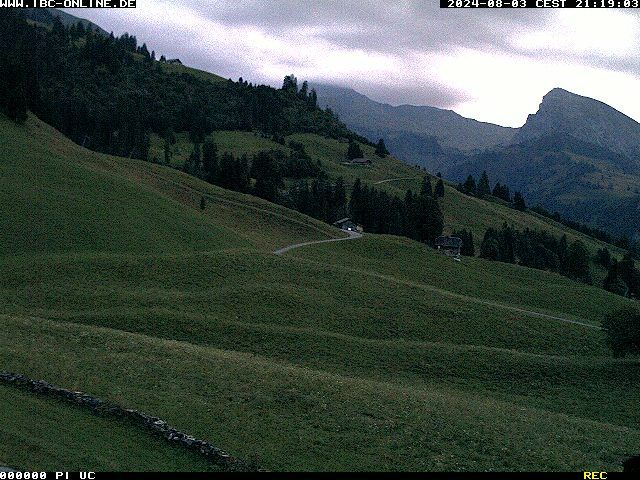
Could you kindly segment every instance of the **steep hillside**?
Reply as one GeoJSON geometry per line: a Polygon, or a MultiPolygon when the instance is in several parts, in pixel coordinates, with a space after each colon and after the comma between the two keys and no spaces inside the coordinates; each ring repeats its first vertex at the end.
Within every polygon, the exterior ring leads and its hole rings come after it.
{"type": "Polygon", "coordinates": [[[109,33],[97,25],[85,19],[74,16],[56,8],[25,8],[20,10],[25,14],[26,18],[44,25],[52,25],[55,18],[59,19],[63,25],[68,26],[74,25],[81,23],[84,28],[90,28],[108,37],[109,33]]]}
{"type": "Polygon", "coordinates": [[[66,252],[149,252],[158,253],[209,251],[230,248],[275,248],[282,243],[332,237],[337,234],[327,225],[291,211],[253,197],[222,190],[170,169],[147,163],[113,157],[89,151],[74,144],[35,117],[30,118],[26,126],[19,126],[0,115],[0,138],[4,147],[0,165],[3,187],[0,191],[0,237],[4,255],[66,252]],[[199,203],[205,196],[206,208],[202,212],[199,203]]]}
{"type": "MultiPolygon", "coordinates": [[[[620,469],[621,461],[640,448],[640,424],[634,411],[640,399],[636,363],[611,359],[598,326],[604,311],[631,302],[554,274],[474,259],[456,263],[418,243],[394,237],[370,235],[350,242],[308,246],[278,257],[270,253],[280,245],[341,235],[329,227],[290,210],[247,196],[219,189],[165,166],[93,153],[72,143],[33,117],[22,127],[3,120],[0,127],[4,148],[0,154],[3,218],[10,218],[0,231],[3,250],[0,256],[0,364],[9,369],[157,415],[181,429],[272,470],[549,470],[620,469]],[[111,236],[100,232],[107,220],[111,236]],[[204,212],[198,206],[203,195],[207,201],[204,212]],[[136,235],[137,229],[152,230],[152,234],[136,235]],[[8,231],[10,222],[23,226],[8,231]]],[[[50,465],[65,445],[43,451],[32,468],[50,465]]],[[[478,213],[491,204],[449,192],[446,198],[473,203],[478,213]]],[[[318,156],[325,138],[309,136],[308,150],[318,156]]],[[[5,412],[17,416],[20,406],[2,403],[5,412]]],[[[347,173],[351,167],[336,161],[331,168],[347,173]]],[[[130,464],[114,458],[111,468],[124,469],[130,464]]],[[[384,163],[366,171],[387,175],[384,163]]],[[[47,416],[67,415],[42,405],[47,416]]],[[[491,219],[504,206],[483,213],[491,219]]],[[[90,430],[90,419],[75,420],[90,430]]],[[[98,456],[85,463],[99,466],[98,456]]],[[[8,463],[27,454],[18,452],[8,463]]]]}
{"type": "Polygon", "coordinates": [[[523,143],[498,150],[488,151],[470,158],[467,162],[451,168],[447,173],[450,178],[462,180],[471,174],[477,177],[484,171],[488,172],[491,180],[508,184],[514,189],[522,191],[530,204],[539,203],[549,210],[560,212],[564,217],[579,221],[618,234],[625,234],[635,239],[640,232],[640,177],[632,159],[607,149],[564,134],[553,134],[529,140],[523,143]]]}
{"type": "Polygon", "coordinates": [[[611,159],[614,164],[628,173],[640,167],[640,124],[634,120],[602,102],[572,93],[562,89],[557,88],[552,90],[544,97],[537,113],[529,116],[526,123],[518,132],[514,138],[514,143],[521,143],[525,141],[551,134],[564,134],[599,146],[623,156],[632,161],[620,165],[615,157],[611,159]]]}

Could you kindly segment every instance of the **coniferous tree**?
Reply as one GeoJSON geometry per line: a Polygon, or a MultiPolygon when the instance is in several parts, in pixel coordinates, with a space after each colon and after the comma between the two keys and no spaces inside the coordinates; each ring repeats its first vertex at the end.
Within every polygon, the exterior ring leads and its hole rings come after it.
{"type": "Polygon", "coordinates": [[[333,221],[336,221],[340,219],[345,217],[346,213],[346,208],[347,200],[346,191],[343,178],[339,176],[336,180],[333,192],[333,217],[333,221]]]}
{"type": "Polygon", "coordinates": [[[389,154],[389,152],[386,147],[384,140],[381,137],[376,145],[375,154],[380,157],[384,158],[385,156],[389,154]]]}
{"type": "Polygon", "coordinates": [[[302,85],[299,92],[298,93],[301,98],[305,100],[307,99],[308,95],[308,82],[305,80],[302,85]]]}
{"type": "Polygon", "coordinates": [[[525,211],[526,209],[526,204],[523,196],[520,191],[516,191],[513,198],[514,208],[517,210],[521,211],[525,211]]]}
{"type": "Polygon", "coordinates": [[[283,181],[279,167],[276,163],[272,152],[259,152],[254,158],[251,168],[251,176],[257,180],[253,188],[253,194],[260,197],[273,202],[276,201],[279,195],[279,190],[283,185],[283,181]]]}
{"type": "Polygon", "coordinates": [[[627,354],[640,354],[640,310],[634,306],[625,306],[623,309],[612,312],[606,315],[602,323],[602,329],[604,332],[608,343],[613,352],[614,357],[623,357],[627,354]]]}
{"type": "Polygon", "coordinates": [[[170,165],[171,163],[172,155],[171,144],[169,138],[165,138],[164,143],[164,161],[165,165],[170,165]]]}
{"type": "Polygon", "coordinates": [[[473,176],[469,175],[466,180],[462,186],[462,190],[464,194],[475,196],[477,193],[477,188],[475,180],[473,176]]]}
{"type": "Polygon", "coordinates": [[[422,196],[433,197],[434,195],[430,177],[431,176],[427,175],[423,177],[423,179],[421,189],[421,194],[422,196]]]}
{"type": "Polygon", "coordinates": [[[628,286],[620,276],[618,273],[618,263],[614,258],[609,267],[607,275],[603,283],[603,288],[608,291],[621,296],[626,297],[630,296],[630,290],[628,286]]]}
{"type": "Polygon", "coordinates": [[[211,183],[216,183],[219,176],[218,152],[217,145],[208,139],[202,146],[202,168],[205,179],[211,183]]]}
{"type": "Polygon", "coordinates": [[[349,143],[347,151],[346,157],[348,160],[352,160],[358,158],[363,158],[363,153],[360,146],[357,142],[353,140],[349,140],[349,143]]]}
{"type": "Polygon", "coordinates": [[[637,298],[640,297],[640,271],[635,267],[635,263],[632,257],[627,253],[622,260],[617,263],[617,269],[616,267],[617,274],[621,280],[625,282],[629,289],[629,296],[637,298]]]}
{"type": "Polygon", "coordinates": [[[589,254],[588,250],[582,241],[578,240],[570,244],[567,251],[567,272],[568,276],[575,279],[589,282],[591,277],[590,273],[589,258],[589,254]]]}
{"type": "Polygon", "coordinates": [[[188,174],[199,177],[202,177],[201,158],[201,149],[200,144],[196,143],[193,146],[193,150],[188,158],[185,162],[183,167],[183,171],[188,174]]]}
{"type": "Polygon", "coordinates": [[[483,171],[477,186],[477,194],[480,198],[484,198],[490,195],[491,193],[488,176],[486,171],[483,171]]]}
{"type": "Polygon", "coordinates": [[[567,254],[568,256],[568,239],[565,233],[561,238],[559,243],[557,252],[559,263],[559,274],[566,276],[568,271],[567,254]]]}
{"type": "Polygon", "coordinates": [[[297,79],[294,74],[290,74],[290,75],[285,76],[283,83],[282,90],[292,93],[297,94],[298,92],[298,88],[297,79]]]}
{"type": "Polygon", "coordinates": [[[6,103],[6,112],[8,117],[18,123],[24,123],[27,118],[27,103],[22,86],[17,86],[8,92],[6,103]]]}
{"type": "Polygon", "coordinates": [[[453,232],[451,236],[459,238],[462,240],[462,245],[460,253],[464,256],[468,256],[472,257],[475,256],[475,249],[472,232],[465,229],[453,232]]]}
{"type": "Polygon", "coordinates": [[[500,252],[497,232],[494,228],[489,228],[485,233],[483,240],[480,247],[480,257],[483,258],[496,261],[500,259],[500,252]]]}
{"type": "Polygon", "coordinates": [[[444,184],[442,178],[439,178],[435,188],[435,192],[434,192],[437,198],[443,198],[445,194],[445,189],[444,184]]]}
{"type": "Polygon", "coordinates": [[[444,218],[437,201],[431,196],[424,196],[419,199],[421,207],[419,223],[418,227],[420,234],[419,240],[426,243],[431,246],[434,246],[436,238],[443,234],[444,222],[444,218]]]}
{"type": "Polygon", "coordinates": [[[609,269],[612,262],[612,258],[610,252],[605,246],[604,248],[598,249],[595,256],[595,262],[605,268],[609,269]]]}

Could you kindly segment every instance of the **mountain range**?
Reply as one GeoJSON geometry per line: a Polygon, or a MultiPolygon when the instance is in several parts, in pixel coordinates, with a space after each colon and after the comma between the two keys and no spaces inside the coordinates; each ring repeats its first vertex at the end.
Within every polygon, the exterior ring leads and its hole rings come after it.
{"type": "Polygon", "coordinates": [[[378,103],[350,89],[319,85],[318,89],[320,102],[335,111],[346,124],[357,132],[371,138],[384,138],[390,151],[405,162],[419,165],[432,172],[441,172],[444,177],[457,183],[471,174],[477,177],[485,170],[493,182],[501,182],[523,192],[530,204],[540,204],[548,210],[557,211],[566,217],[617,233],[637,237],[640,230],[640,124],[634,120],[602,102],[557,88],[545,95],[537,113],[529,116],[524,126],[518,129],[507,128],[462,117],[454,112],[427,106],[394,106],[378,103]]]}

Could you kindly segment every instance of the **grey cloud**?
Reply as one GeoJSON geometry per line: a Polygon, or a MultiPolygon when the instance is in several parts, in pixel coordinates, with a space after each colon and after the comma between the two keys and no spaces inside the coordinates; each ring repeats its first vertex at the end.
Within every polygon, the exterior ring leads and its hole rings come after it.
{"type": "MultiPolygon", "coordinates": [[[[378,0],[214,0],[210,1],[176,0],[168,3],[192,10],[204,18],[229,26],[250,26],[281,38],[294,35],[301,29],[314,29],[316,36],[341,49],[358,49],[368,52],[405,57],[413,53],[445,53],[462,47],[529,57],[534,59],[551,58],[567,61],[566,56],[550,52],[522,51],[511,45],[510,39],[519,32],[524,33],[544,28],[553,14],[552,9],[440,9],[437,0],[397,0],[386,2],[378,0]]],[[[106,9],[81,12],[108,30],[128,30],[135,33],[159,52],[177,56],[193,65],[229,77],[244,76],[260,82],[274,82],[278,80],[257,77],[246,59],[221,52],[203,52],[201,45],[189,41],[190,32],[157,31],[162,19],[152,26],[137,22],[133,11],[126,25],[110,25],[114,18],[106,9]]],[[[434,82],[421,85],[380,86],[372,84],[353,85],[381,100],[396,104],[401,103],[427,104],[449,108],[469,99],[463,92],[451,90],[434,82]]],[[[580,58],[573,54],[570,59],[589,65],[638,74],[638,64],[630,59],[611,58],[587,53],[580,58]]],[[[282,64],[296,68],[295,60],[283,57],[282,64]]],[[[150,3],[161,4],[161,0],[143,0],[150,3]]],[[[311,79],[327,82],[327,78],[311,79]]]]}

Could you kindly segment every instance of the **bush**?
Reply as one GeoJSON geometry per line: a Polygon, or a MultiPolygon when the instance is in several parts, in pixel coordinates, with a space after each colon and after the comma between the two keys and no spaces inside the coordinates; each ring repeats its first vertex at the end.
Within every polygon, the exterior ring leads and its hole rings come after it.
{"type": "Polygon", "coordinates": [[[614,357],[623,357],[627,354],[640,354],[640,310],[636,307],[629,306],[606,315],[602,323],[602,327],[605,333],[607,342],[612,350],[614,357]]]}

